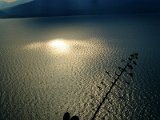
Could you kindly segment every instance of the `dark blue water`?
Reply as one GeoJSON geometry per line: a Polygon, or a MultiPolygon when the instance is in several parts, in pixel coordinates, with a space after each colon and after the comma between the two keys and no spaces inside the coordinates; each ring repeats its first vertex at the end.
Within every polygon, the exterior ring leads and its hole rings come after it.
{"type": "Polygon", "coordinates": [[[126,75],[123,75],[122,80],[130,81],[129,86],[120,81],[116,83],[124,89],[120,91],[116,86],[113,90],[100,111],[97,116],[97,120],[105,119],[122,120],[156,120],[160,119],[160,94],[159,85],[160,87],[160,58],[159,54],[160,48],[160,29],[159,16],[143,15],[130,16],[124,15],[121,16],[86,16],[66,17],[44,18],[9,19],[1,19],[0,22],[0,120],[7,120],[60,120],[63,118],[63,114],[67,111],[71,113],[71,115],[78,115],[81,120],[90,120],[94,112],[105,93],[111,87],[111,82],[114,78],[106,76],[105,70],[109,71],[113,75],[119,65],[122,65],[121,60],[123,58],[127,58],[131,53],[138,52],[139,54],[138,64],[133,71],[135,76],[131,78],[126,75]],[[121,101],[112,94],[124,95],[125,101],[121,101]],[[100,84],[102,82],[106,83],[105,87],[100,84]],[[109,100],[113,103],[111,104],[107,101],[109,100]]]}

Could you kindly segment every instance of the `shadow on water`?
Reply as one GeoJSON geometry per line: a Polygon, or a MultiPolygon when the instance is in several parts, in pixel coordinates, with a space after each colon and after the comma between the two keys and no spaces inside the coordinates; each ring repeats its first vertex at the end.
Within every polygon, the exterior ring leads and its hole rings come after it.
{"type": "Polygon", "coordinates": [[[70,118],[70,114],[67,112],[66,112],[63,117],[63,120],[79,120],[79,117],[78,116],[74,116],[70,118]]]}
{"type": "MultiPolygon", "coordinates": [[[[120,88],[117,83],[119,80],[120,82],[121,77],[125,74],[128,74],[131,78],[133,77],[133,73],[132,72],[134,71],[132,71],[133,69],[137,64],[138,56],[140,54],[136,53],[134,53],[130,55],[127,59],[128,60],[123,60],[122,58],[121,62],[125,65],[122,65],[125,67],[118,67],[118,71],[115,72],[114,75],[109,75],[111,74],[107,71],[104,72],[110,77],[114,77],[114,78],[111,85],[105,94],[106,95],[102,97],[102,101],[98,104],[100,105],[97,105],[96,109],[91,119],[91,120],[95,120],[97,118],[97,114],[101,112],[102,105],[104,105],[106,100],[108,99],[109,94],[113,94],[112,91],[114,90],[111,90],[115,87],[116,87],[120,88]]],[[[70,119],[70,114],[67,112],[66,112],[63,117],[63,120],[75,120],[79,120],[78,116],[74,116],[70,119]]],[[[119,99],[125,100],[125,98],[121,96],[115,96],[119,99]]],[[[121,81],[127,84],[128,85],[131,83],[127,81],[121,81]]],[[[108,113],[113,114],[110,110],[107,110],[108,113]]],[[[124,89],[126,88],[121,88],[121,90],[124,89]]],[[[103,118],[105,117],[104,115],[103,118]]],[[[115,116],[117,115],[113,115],[115,116]]]]}

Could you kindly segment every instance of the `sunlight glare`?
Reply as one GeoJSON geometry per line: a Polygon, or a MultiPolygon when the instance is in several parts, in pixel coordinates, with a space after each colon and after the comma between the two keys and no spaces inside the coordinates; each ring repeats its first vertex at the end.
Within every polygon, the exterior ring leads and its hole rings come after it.
{"type": "Polygon", "coordinates": [[[48,44],[50,47],[54,49],[58,52],[67,52],[69,50],[69,46],[64,40],[58,39],[56,40],[50,41],[48,44]]]}

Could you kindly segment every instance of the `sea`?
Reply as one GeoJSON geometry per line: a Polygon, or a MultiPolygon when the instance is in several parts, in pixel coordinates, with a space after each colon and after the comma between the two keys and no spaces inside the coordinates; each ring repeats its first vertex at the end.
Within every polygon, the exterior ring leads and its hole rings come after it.
{"type": "Polygon", "coordinates": [[[160,120],[160,46],[160,15],[152,14],[137,14],[131,15],[125,14],[123,15],[92,15],[66,16],[38,18],[16,18],[0,19],[0,120],[62,120],[64,113],[68,112],[72,116],[78,116],[80,120],[91,120],[101,102],[106,94],[110,89],[116,77],[115,73],[119,71],[118,67],[123,67],[126,63],[130,54],[138,53],[138,58],[136,61],[136,65],[133,65],[133,70],[128,69],[125,71],[107,96],[96,116],[95,120],[160,120]],[[133,77],[130,77],[128,73],[133,73],[133,77]]]}

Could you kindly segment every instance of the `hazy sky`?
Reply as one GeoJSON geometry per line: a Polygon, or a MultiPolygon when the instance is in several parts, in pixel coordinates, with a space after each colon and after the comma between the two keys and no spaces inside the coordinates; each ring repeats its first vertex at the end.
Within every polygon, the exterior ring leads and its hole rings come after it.
{"type": "Polygon", "coordinates": [[[16,0],[1,0],[1,2],[5,2],[10,3],[16,2],[16,0]]]}
{"type": "Polygon", "coordinates": [[[32,1],[34,0],[0,0],[0,9],[2,9],[14,6],[28,2],[32,1]]]}
{"type": "Polygon", "coordinates": [[[160,5],[160,0],[0,0],[0,9],[1,9],[14,6],[28,2],[33,1],[37,2],[36,3],[36,5],[40,5],[40,3],[43,7],[46,6],[50,6],[55,7],[60,5],[58,4],[63,4],[65,5],[67,3],[74,8],[74,7],[77,8],[77,7],[80,8],[86,8],[92,3],[98,4],[104,6],[102,5],[109,6],[122,6],[120,5],[124,6],[131,5],[131,6],[133,5],[138,6],[138,5],[142,6],[140,5],[151,7],[153,7],[158,4],[160,5]]]}
{"type": "Polygon", "coordinates": [[[44,16],[61,15],[65,15],[82,14],[101,13],[147,13],[145,12],[151,13],[156,12],[154,13],[160,12],[160,0],[0,0],[0,10],[2,10],[2,12],[9,14],[7,15],[27,16],[44,16]],[[28,4],[23,4],[26,3],[28,4]]]}

